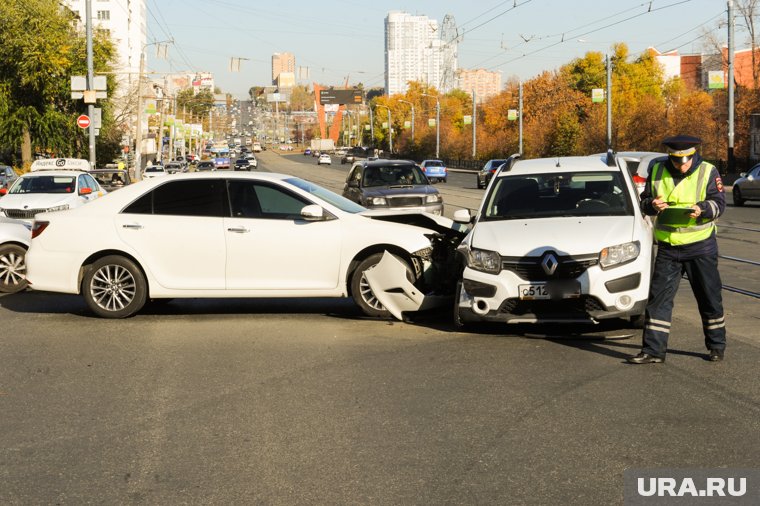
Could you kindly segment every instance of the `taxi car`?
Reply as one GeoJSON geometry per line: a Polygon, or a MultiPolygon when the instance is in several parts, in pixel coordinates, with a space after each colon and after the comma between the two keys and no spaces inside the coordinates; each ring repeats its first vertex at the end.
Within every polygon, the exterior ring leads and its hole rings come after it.
{"type": "Polygon", "coordinates": [[[108,193],[88,172],[91,168],[88,160],[60,158],[38,160],[34,161],[29,172],[20,176],[8,189],[0,188],[0,216],[24,220],[30,223],[38,213],[75,209],[108,193]]]}
{"type": "Polygon", "coordinates": [[[514,323],[597,323],[601,320],[614,318],[627,319],[635,327],[642,326],[648,293],[653,254],[652,222],[642,215],[638,205],[638,191],[628,170],[610,153],[609,157],[568,157],[522,160],[512,157],[495,173],[476,216],[472,218],[468,210],[458,210],[454,216],[455,221],[473,223],[472,230],[457,248],[464,266],[455,297],[454,317],[459,325],[482,321],[514,323]]]}

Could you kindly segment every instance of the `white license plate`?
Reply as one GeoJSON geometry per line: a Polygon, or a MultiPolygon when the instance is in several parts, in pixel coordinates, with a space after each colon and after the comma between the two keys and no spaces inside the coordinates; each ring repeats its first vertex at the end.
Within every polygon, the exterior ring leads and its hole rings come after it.
{"type": "Polygon", "coordinates": [[[550,296],[545,283],[541,283],[539,284],[526,284],[518,286],[519,294],[519,299],[532,300],[549,299],[550,296]]]}
{"type": "Polygon", "coordinates": [[[576,281],[569,281],[571,282],[554,283],[550,287],[548,283],[535,283],[518,285],[519,298],[525,300],[539,300],[576,298],[580,297],[580,284],[576,281]]]}

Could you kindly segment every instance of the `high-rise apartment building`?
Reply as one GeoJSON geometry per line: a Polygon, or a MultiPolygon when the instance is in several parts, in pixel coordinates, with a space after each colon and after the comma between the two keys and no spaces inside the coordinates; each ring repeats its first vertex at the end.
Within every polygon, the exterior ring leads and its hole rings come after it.
{"type": "Polygon", "coordinates": [[[403,93],[407,90],[409,81],[418,81],[434,87],[444,94],[455,87],[453,76],[457,67],[456,36],[451,37],[447,36],[452,32],[453,20],[449,15],[444,22],[446,30],[441,29],[437,20],[422,16],[399,11],[390,11],[385,20],[385,90],[388,95],[403,93]]]}
{"type": "Polygon", "coordinates": [[[282,53],[274,53],[272,56],[272,84],[277,85],[278,83],[278,78],[281,73],[291,73],[295,76],[295,58],[293,54],[286,52],[282,53]]]}
{"type": "MultiPolygon", "coordinates": [[[[116,66],[115,70],[121,78],[117,79],[120,85],[118,93],[127,93],[130,85],[137,82],[141,53],[147,41],[147,21],[146,0],[92,0],[91,5],[91,12],[93,23],[93,27],[107,31],[116,47],[116,66]]],[[[65,4],[78,15],[83,29],[86,21],[86,0],[63,0],[65,4]]]]}
{"type": "Polygon", "coordinates": [[[481,103],[490,97],[499,93],[501,89],[501,73],[489,71],[481,68],[472,70],[460,69],[457,72],[457,88],[471,94],[474,90],[477,103],[481,103]]]}

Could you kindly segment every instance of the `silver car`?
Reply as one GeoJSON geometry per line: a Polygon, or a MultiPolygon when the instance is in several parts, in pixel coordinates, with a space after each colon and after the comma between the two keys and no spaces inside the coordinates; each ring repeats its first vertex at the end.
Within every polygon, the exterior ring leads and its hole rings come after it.
{"type": "Polygon", "coordinates": [[[760,200],[760,164],[757,164],[748,172],[740,174],[740,178],[735,181],[733,185],[733,202],[735,206],[743,206],[747,200],[760,200]]]}

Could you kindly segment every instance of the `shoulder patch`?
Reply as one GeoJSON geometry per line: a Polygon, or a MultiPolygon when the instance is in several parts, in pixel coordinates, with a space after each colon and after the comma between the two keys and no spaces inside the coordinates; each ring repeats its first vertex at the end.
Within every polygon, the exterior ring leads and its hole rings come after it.
{"type": "Polygon", "coordinates": [[[720,176],[716,176],[715,181],[717,188],[719,192],[723,192],[723,185],[722,180],[720,176]]]}

